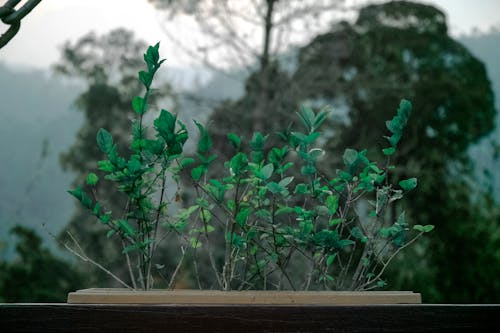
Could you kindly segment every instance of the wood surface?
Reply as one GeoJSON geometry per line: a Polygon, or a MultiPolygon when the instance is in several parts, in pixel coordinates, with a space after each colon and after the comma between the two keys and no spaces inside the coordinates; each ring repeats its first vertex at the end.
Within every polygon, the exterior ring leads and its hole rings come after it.
{"type": "Polygon", "coordinates": [[[247,304],[280,305],[292,304],[305,305],[325,305],[402,304],[416,304],[421,303],[421,294],[404,291],[380,291],[358,292],[292,291],[230,291],[204,290],[172,290],[132,291],[125,289],[107,289],[95,288],[81,290],[68,294],[68,303],[75,304],[247,304]]]}
{"type": "Polygon", "coordinates": [[[191,333],[204,332],[359,332],[497,332],[500,325],[500,305],[391,305],[311,306],[284,305],[280,306],[258,305],[215,305],[207,306],[179,305],[175,306],[155,305],[86,305],[64,304],[0,304],[0,332],[124,332],[187,332],[191,333]]]}

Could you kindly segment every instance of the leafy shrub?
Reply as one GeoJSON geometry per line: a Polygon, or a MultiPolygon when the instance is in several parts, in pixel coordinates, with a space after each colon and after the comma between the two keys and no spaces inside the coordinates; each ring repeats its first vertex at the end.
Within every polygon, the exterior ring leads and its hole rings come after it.
{"type": "Polygon", "coordinates": [[[178,265],[170,274],[170,288],[182,269],[189,269],[184,260],[187,255],[192,255],[194,273],[199,280],[198,262],[208,259],[213,275],[214,287],[224,290],[238,289],[367,290],[385,286],[382,275],[394,256],[425,233],[434,229],[431,225],[410,228],[403,211],[395,221],[385,221],[387,208],[417,186],[417,178],[411,178],[391,185],[388,175],[394,167],[390,162],[411,113],[411,103],[403,99],[394,118],[386,122],[388,147],[382,150],[387,159],[383,167],[368,159],[366,151],[346,149],[343,158],[345,167],[332,180],[319,169],[318,162],[326,157],[320,143],[321,135],[319,129],[328,116],[327,109],[316,112],[304,106],[297,115],[304,129],[287,128],[279,134],[283,144],[269,147],[265,144],[270,136],[257,132],[247,143],[235,133],[228,133],[227,137],[235,152],[224,163],[224,177],[212,177],[210,171],[217,156],[211,152],[212,141],[208,129],[196,121],[199,137],[195,155],[191,157],[183,151],[188,135],[186,127],[174,114],[162,108],[152,127],[145,125],[144,116],[149,109],[148,101],[154,76],[164,60],[159,60],[159,44],[149,47],[144,56],[148,71],[139,71],[139,79],[146,89],[144,96],[133,98],[132,106],[137,116],[132,125],[133,140],[130,149],[132,153],[129,159],[120,156],[110,133],[101,128],[97,135],[97,145],[108,158],[98,162],[99,169],[106,173],[105,180],[115,182],[117,190],[128,197],[126,208],[119,214],[107,210],[94,189],[100,181],[95,173],[88,174],[87,184],[92,194],[80,187],[69,191],[108,229],[107,236],[121,239],[130,274],[130,284],[116,277],[124,286],[149,290],[153,285],[153,268],[162,266],[154,263],[155,252],[166,234],[175,235],[181,254],[178,265]],[[187,177],[196,193],[195,203],[176,210],[182,176],[187,177]],[[170,180],[176,183],[175,194],[168,190],[170,180]]]}

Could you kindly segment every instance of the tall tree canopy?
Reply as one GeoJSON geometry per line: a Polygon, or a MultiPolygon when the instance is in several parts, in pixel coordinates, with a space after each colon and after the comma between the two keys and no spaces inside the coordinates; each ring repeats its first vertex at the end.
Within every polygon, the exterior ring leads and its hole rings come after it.
{"type": "Polygon", "coordinates": [[[432,150],[438,150],[443,162],[465,156],[468,147],[493,130],[495,113],[493,92],[484,65],[459,43],[448,36],[444,14],[433,7],[420,4],[398,1],[380,5],[373,5],[362,9],[355,24],[340,24],[330,33],[318,36],[307,46],[300,51],[299,68],[293,80],[299,83],[301,95],[308,98],[342,99],[349,108],[349,127],[357,131],[343,131],[343,144],[356,147],[367,142],[377,142],[385,124],[375,120],[390,117],[392,110],[388,106],[395,105],[402,96],[413,101],[416,114],[411,123],[412,133],[406,143],[405,155],[422,162],[432,157],[432,150]],[[336,90],[327,84],[333,79],[339,84],[336,90]]]}
{"type": "Polygon", "coordinates": [[[0,260],[0,301],[5,302],[66,302],[67,293],[81,287],[83,283],[83,277],[71,264],[55,256],[46,248],[42,246],[42,239],[33,230],[20,226],[16,226],[11,231],[18,239],[16,246],[16,251],[17,257],[10,262],[3,262],[0,260]]]}

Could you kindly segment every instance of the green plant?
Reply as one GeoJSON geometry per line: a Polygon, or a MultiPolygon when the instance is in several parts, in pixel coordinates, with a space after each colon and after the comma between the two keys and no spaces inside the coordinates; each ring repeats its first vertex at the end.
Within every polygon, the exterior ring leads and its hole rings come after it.
{"type": "MultiPolygon", "coordinates": [[[[95,189],[100,179],[93,173],[88,174],[87,181],[92,197],[80,187],[70,191],[99,221],[109,229],[107,236],[121,239],[130,275],[131,285],[114,275],[124,286],[149,290],[153,284],[153,268],[155,251],[166,235],[175,235],[181,254],[178,264],[171,274],[168,286],[172,286],[180,270],[185,268],[185,255],[192,255],[194,273],[201,288],[198,263],[208,259],[213,276],[214,286],[222,290],[241,289],[303,289],[368,290],[385,286],[382,275],[394,256],[434,227],[416,225],[411,230],[402,211],[395,222],[387,223],[385,219],[387,208],[417,186],[415,177],[401,181],[396,185],[390,184],[388,174],[394,167],[390,162],[411,112],[411,103],[403,99],[394,118],[386,123],[389,146],[382,151],[388,158],[384,166],[378,166],[366,156],[366,151],[346,150],[343,156],[345,167],[331,180],[318,168],[318,161],[325,158],[325,152],[321,149],[319,128],[329,115],[327,109],[315,113],[309,108],[302,108],[297,116],[305,129],[298,131],[290,127],[278,134],[283,143],[272,147],[265,146],[269,136],[258,132],[247,142],[234,133],[226,134],[235,152],[224,164],[225,177],[210,177],[210,171],[217,157],[211,150],[212,143],[208,129],[194,121],[200,132],[195,156],[191,157],[182,150],[188,138],[186,127],[174,114],[162,109],[150,128],[144,123],[144,116],[149,108],[148,101],[154,76],[164,60],[159,60],[159,44],[149,47],[144,57],[148,70],[139,72],[139,78],[146,90],[144,96],[133,98],[132,106],[137,115],[132,125],[133,139],[130,149],[132,153],[128,160],[120,156],[109,132],[101,128],[97,135],[98,146],[108,158],[99,162],[99,169],[106,173],[105,179],[115,183],[118,191],[124,193],[128,199],[124,212],[118,214],[106,210],[95,189]],[[175,210],[180,190],[185,183],[191,184],[196,194],[195,202],[175,210]],[[168,191],[169,180],[173,180],[175,191],[168,191]]],[[[67,246],[71,251],[88,260],[81,249],[77,251],[67,246]]]]}

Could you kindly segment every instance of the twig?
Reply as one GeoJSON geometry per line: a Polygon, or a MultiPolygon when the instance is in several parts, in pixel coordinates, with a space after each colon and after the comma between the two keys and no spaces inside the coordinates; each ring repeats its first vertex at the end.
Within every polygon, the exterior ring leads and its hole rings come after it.
{"type": "Polygon", "coordinates": [[[421,232],[417,235],[407,243],[396,250],[383,265],[384,265],[380,271],[376,276],[369,280],[365,283],[357,288],[357,290],[359,290],[369,285],[375,281],[380,278],[380,277],[388,266],[389,264],[397,254],[410,245],[416,241],[425,232],[421,232]]]}
{"type": "MultiPolygon", "coordinates": [[[[131,281],[134,289],[137,289],[137,286],[135,278],[133,272],[130,259],[128,252],[125,252],[126,262],[127,260],[127,265],[131,281]]],[[[125,242],[123,238],[121,238],[122,246],[124,250],[126,246],[125,242]]]]}
{"type": "Polygon", "coordinates": [[[181,250],[182,254],[181,258],[178,263],[172,275],[167,288],[169,289],[173,289],[176,277],[184,260],[185,256],[185,250],[183,246],[181,246],[181,250]]]}
{"type": "Polygon", "coordinates": [[[103,266],[87,256],[83,250],[74,236],[68,231],[67,233],[80,252],[72,248],[68,245],[65,243],[63,244],[66,249],[79,258],[85,262],[88,262],[99,268],[101,270],[110,276],[125,287],[131,290],[135,289],[129,285],[122,280],[117,276],[103,266]]]}

